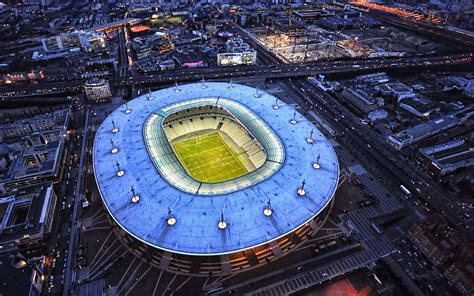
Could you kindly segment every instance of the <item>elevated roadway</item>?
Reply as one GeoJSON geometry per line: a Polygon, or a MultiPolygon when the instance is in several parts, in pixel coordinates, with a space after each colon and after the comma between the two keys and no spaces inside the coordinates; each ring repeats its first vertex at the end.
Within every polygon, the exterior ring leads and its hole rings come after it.
{"type": "MultiPolygon", "coordinates": [[[[156,85],[166,85],[176,82],[189,82],[202,79],[211,80],[227,79],[234,77],[254,77],[263,79],[272,78],[288,78],[303,77],[320,74],[345,74],[372,71],[385,71],[407,69],[419,69],[446,66],[460,66],[474,64],[474,54],[464,54],[425,57],[406,57],[389,59],[385,58],[331,61],[308,63],[260,65],[235,67],[215,67],[188,69],[166,72],[157,74],[117,77],[110,78],[111,87],[151,86],[156,85]]],[[[73,80],[61,82],[44,82],[36,84],[19,84],[0,87],[0,95],[6,98],[10,97],[30,95],[45,95],[63,92],[81,91],[84,80],[73,80]]],[[[258,52],[263,52],[262,47],[257,47],[258,52]]]]}

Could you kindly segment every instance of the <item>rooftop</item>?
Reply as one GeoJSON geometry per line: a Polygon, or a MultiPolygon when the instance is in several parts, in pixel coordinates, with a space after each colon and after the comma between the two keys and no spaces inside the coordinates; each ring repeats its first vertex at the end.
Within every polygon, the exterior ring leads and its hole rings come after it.
{"type": "MultiPolygon", "coordinates": [[[[44,144],[31,146],[22,151],[13,152],[9,155],[10,163],[7,173],[4,175],[0,175],[0,183],[7,188],[12,188],[16,186],[22,186],[24,183],[31,184],[31,178],[37,179],[46,178],[53,178],[57,176],[60,169],[60,162],[63,150],[64,150],[64,141],[54,141],[44,144]]],[[[0,193],[2,189],[2,186],[0,186],[0,193]]]]}
{"type": "Polygon", "coordinates": [[[0,195],[0,244],[3,249],[8,249],[17,245],[33,240],[42,239],[43,235],[48,232],[52,221],[51,211],[54,211],[55,197],[52,185],[44,183],[40,185],[26,187],[5,193],[0,195]]]}
{"type": "Polygon", "coordinates": [[[93,149],[95,177],[106,208],[117,223],[126,231],[137,239],[154,247],[176,253],[196,255],[216,255],[232,253],[261,245],[287,234],[313,219],[330,203],[337,186],[339,171],[337,158],[331,144],[314,126],[290,106],[278,101],[278,109],[271,108],[276,102],[276,97],[260,91],[256,98],[256,89],[241,85],[234,85],[231,89],[227,83],[195,83],[162,90],[147,94],[128,102],[130,112],[126,113],[126,106],[120,107],[109,116],[98,129],[93,149]],[[243,189],[218,193],[198,196],[176,188],[176,182],[160,175],[149,154],[143,137],[144,123],[153,114],[161,114],[173,106],[190,103],[208,104],[207,100],[236,102],[250,110],[259,119],[270,127],[281,140],[285,153],[285,158],[279,169],[266,179],[254,180],[243,189]],[[264,215],[263,211],[270,198],[273,213],[270,217],[264,215]],[[222,230],[216,226],[223,216],[227,226],[222,230]],[[176,220],[172,227],[166,223],[171,213],[176,220]],[[301,196],[296,193],[304,181],[305,195],[301,196]],[[139,196],[139,202],[132,202],[132,196],[139,196]],[[321,166],[318,170],[314,168],[315,161],[321,166]],[[289,123],[291,119],[296,119],[296,124],[289,123]],[[110,152],[114,147],[119,150],[114,153],[110,152]],[[311,136],[313,143],[306,141],[311,136]]]}

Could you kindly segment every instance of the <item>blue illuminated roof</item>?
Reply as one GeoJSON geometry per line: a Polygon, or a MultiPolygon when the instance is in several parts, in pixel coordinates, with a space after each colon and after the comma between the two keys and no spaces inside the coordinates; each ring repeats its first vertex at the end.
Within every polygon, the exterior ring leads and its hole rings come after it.
{"type": "Polygon", "coordinates": [[[339,172],[337,158],[330,142],[317,130],[315,126],[301,115],[296,113],[297,124],[290,124],[296,110],[291,106],[278,101],[278,110],[272,109],[277,98],[259,90],[260,97],[254,97],[256,90],[250,87],[234,84],[232,89],[225,83],[206,83],[207,88],[202,88],[200,83],[179,86],[180,92],[176,92],[174,87],[161,90],[138,97],[128,103],[129,113],[124,105],[115,110],[101,125],[97,131],[93,151],[95,177],[104,203],[111,216],[124,230],[139,240],[154,247],[176,253],[195,255],[215,255],[231,253],[267,243],[293,231],[312,219],[328,205],[336,190],[339,172]],[[194,195],[171,186],[158,172],[147,149],[143,135],[144,124],[153,113],[185,100],[221,98],[237,102],[249,109],[273,130],[284,145],[285,155],[283,164],[270,178],[241,190],[219,195],[194,195]],[[263,210],[270,198],[273,214],[269,217],[264,215],[263,210]],[[169,207],[177,221],[173,226],[168,226],[169,207]],[[304,179],[306,196],[298,196],[297,191],[304,179]],[[227,227],[221,230],[217,226],[223,212],[227,227]],[[131,186],[139,197],[139,202],[133,204],[131,186]],[[310,135],[312,129],[314,141],[311,145],[306,140],[310,135]],[[318,157],[321,168],[316,169],[312,166],[318,157]],[[116,176],[119,168],[124,171],[123,177],[116,176]],[[113,154],[111,140],[119,151],[113,154]],[[117,132],[112,132],[113,126],[117,128],[117,132]]]}

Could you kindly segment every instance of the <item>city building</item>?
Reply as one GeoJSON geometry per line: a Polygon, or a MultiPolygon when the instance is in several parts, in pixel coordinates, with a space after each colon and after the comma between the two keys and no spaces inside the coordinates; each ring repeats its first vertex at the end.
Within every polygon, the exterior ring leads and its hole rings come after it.
{"type": "Polygon", "coordinates": [[[439,177],[453,172],[459,169],[468,168],[474,165],[474,148],[464,140],[454,140],[433,146],[419,149],[417,156],[423,166],[429,170],[433,174],[439,177]]]}
{"type": "Polygon", "coordinates": [[[171,87],[138,97],[112,112],[99,127],[94,140],[93,155],[94,174],[101,197],[122,242],[150,264],[168,271],[204,277],[242,272],[287,254],[320,228],[331,207],[339,176],[338,160],[331,143],[308,121],[291,106],[282,102],[279,109],[272,108],[277,98],[269,94],[247,86],[237,84],[204,82],[171,87]],[[230,150],[213,148],[210,154],[200,146],[211,140],[220,145],[228,145],[238,152],[240,165],[233,161],[225,160],[230,150]],[[188,154],[189,145],[204,152],[188,154]],[[214,167],[209,171],[210,162],[221,168],[214,167]]]}
{"type": "Polygon", "coordinates": [[[422,118],[426,118],[431,117],[432,113],[436,112],[440,110],[440,106],[436,103],[417,97],[412,98],[407,98],[399,101],[399,107],[412,114],[418,117],[422,118]]]}
{"type": "Polygon", "coordinates": [[[86,31],[75,31],[77,32],[66,33],[56,36],[45,38],[41,40],[43,48],[45,52],[50,52],[70,50],[76,48],[81,48],[85,51],[88,52],[103,48],[105,47],[105,36],[103,33],[99,33],[86,31]]]}
{"type": "Polygon", "coordinates": [[[470,117],[474,115],[474,111],[470,107],[465,109],[459,110],[446,115],[415,126],[394,134],[388,136],[388,142],[394,147],[399,150],[410,145],[446,130],[466,122],[470,117]]]}
{"type": "Polygon", "coordinates": [[[393,82],[389,83],[385,83],[381,85],[377,85],[375,88],[380,91],[382,95],[387,96],[392,96],[399,102],[402,100],[410,98],[414,98],[416,95],[413,91],[413,89],[405,84],[400,82],[393,82]]]}
{"type": "Polygon", "coordinates": [[[469,85],[470,81],[470,80],[460,76],[450,76],[445,79],[449,82],[445,87],[447,89],[452,89],[463,90],[469,85]]]}
{"type": "Polygon", "coordinates": [[[134,64],[142,74],[143,73],[153,72],[157,71],[159,67],[157,58],[145,58],[147,59],[142,59],[135,62],[134,64]]]}
{"type": "Polygon", "coordinates": [[[47,183],[20,188],[0,194],[0,253],[9,252],[24,247],[28,247],[40,245],[43,239],[51,230],[57,198],[54,192],[52,184],[47,183]]]}
{"type": "Polygon", "coordinates": [[[46,273],[45,257],[43,256],[28,258],[18,251],[13,254],[9,254],[7,253],[0,255],[0,262],[2,262],[2,279],[3,283],[0,287],[0,295],[18,295],[37,296],[41,294],[45,287],[46,273]]]}
{"type": "Polygon", "coordinates": [[[387,118],[388,114],[388,112],[384,110],[374,110],[368,114],[368,119],[372,122],[378,121],[379,120],[383,120],[387,118]]]}
{"type": "Polygon", "coordinates": [[[434,265],[439,266],[445,262],[446,262],[450,255],[450,252],[443,247],[439,242],[439,239],[434,236],[429,229],[425,229],[427,224],[415,223],[409,231],[407,236],[413,244],[419,248],[419,249],[434,265]]]}
{"type": "Polygon", "coordinates": [[[417,247],[419,251],[429,259],[441,272],[446,279],[463,295],[470,295],[474,290],[472,271],[473,247],[472,242],[468,240],[455,230],[452,230],[449,223],[444,218],[436,214],[428,217],[426,220],[415,223],[408,232],[407,238],[417,247]]]}
{"type": "Polygon", "coordinates": [[[357,76],[355,80],[359,83],[365,84],[368,85],[372,85],[384,83],[389,82],[390,80],[389,76],[384,72],[377,72],[375,73],[368,74],[364,75],[361,75],[357,76]]]}
{"type": "Polygon", "coordinates": [[[32,134],[49,133],[55,132],[59,134],[63,134],[66,132],[69,122],[71,114],[70,109],[60,109],[62,110],[57,110],[51,113],[38,115],[34,116],[34,117],[22,120],[18,120],[11,123],[0,125],[0,140],[5,141],[11,139],[24,137],[32,134]]]}
{"type": "Polygon", "coordinates": [[[463,93],[467,96],[471,98],[474,98],[474,79],[471,79],[465,89],[463,93]]]}
{"type": "Polygon", "coordinates": [[[349,29],[358,28],[360,24],[353,19],[349,18],[344,18],[332,17],[330,18],[325,18],[320,21],[321,25],[334,31],[338,31],[342,29],[349,29]]]}
{"type": "Polygon", "coordinates": [[[194,68],[207,67],[208,65],[206,57],[201,53],[196,51],[189,51],[185,52],[176,52],[172,54],[173,58],[180,67],[185,68],[194,68]]]}
{"type": "Polygon", "coordinates": [[[95,32],[104,33],[108,33],[124,27],[128,25],[132,26],[140,22],[142,20],[135,18],[126,18],[122,19],[119,19],[115,21],[106,23],[92,28],[91,27],[91,31],[95,32]]]}
{"type": "Polygon", "coordinates": [[[169,59],[165,59],[160,61],[159,63],[159,67],[161,71],[163,71],[174,70],[176,65],[175,61],[170,58],[169,59]]]}
{"type": "Polygon", "coordinates": [[[108,71],[112,73],[114,73],[117,69],[117,65],[115,57],[111,57],[107,58],[97,58],[90,60],[86,62],[85,70],[88,71],[92,72],[97,71],[108,71]]]}
{"type": "Polygon", "coordinates": [[[104,102],[111,99],[112,95],[110,86],[108,81],[102,78],[92,78],[84,84],[84,89],[87,99],[93,102],[104,102]]]}
{"type": "Polygon", "coordinates": [[[254,50],[246,43],[240,38],[231,38],[225,43],[226,51],[225,53],[217,53],[217,64],[220,66],[227,66],[248,65],[252,65],[256,64],[257,52],[254,50]]]}
{"type": "Polygon", "coordinates": [[[60,178],[62,170],[61,164],[64,148],[64,140],[37,144],[29,146],[23,150],[12,152],[8,154],[6,159],[8,164],[3,171],[0,171],[0,192],[9,191],[19,187],[35,184],[39,184],[46,181],[56,181],[60,178]]]}
{"type": "Polygon", "coordinates": [[[78,34],[81,46],[85,51],[89,52],[105,48],[106,44],[105,43],[105,36],[103,33],[87,32],[82,31],[78,33],[78,34]]]}
{"type": "Polygon", "coordinates": [[[312,77],[308,78],[309,81],[318,87],[322,90],[326,92],[339,91],[343,89],[343,85],[336,81],[325,81],[323,76],[320,75],[318,78],[312,77]]]}
{"type": "Polygon", "coordinates": [[[364,113],[368,113],[375,110],[381,106],[380,102],[362,90],[360,89],[344,88],[342,95],[343,98],[351,103],[361,111],[364,113]]]}
{"type": "Polygon", "coordinates": [[[473,278],[472,265],[469,265],[469,267],[466,267],[466,262],[462,260],[451,263],[445,270],[443,274],[448,280],[449,282],[453,283],[457,290],[463,295],[472,295],[474,292],[474,285],[473,278]]]}

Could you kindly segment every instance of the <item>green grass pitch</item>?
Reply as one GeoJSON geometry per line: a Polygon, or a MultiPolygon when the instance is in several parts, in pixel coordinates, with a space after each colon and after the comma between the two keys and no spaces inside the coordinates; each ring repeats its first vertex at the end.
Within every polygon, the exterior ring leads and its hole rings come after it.
{"type": "Polygon", "coordinates": [[[199,135],[194,138],[173,144],[174,149],[183,165],[187,171],[194,179],[205,182],[221,182],[241,176],[248,172],[236,153],[229,147],[217,132],[213,132],[205,135],[199,135]]]}

